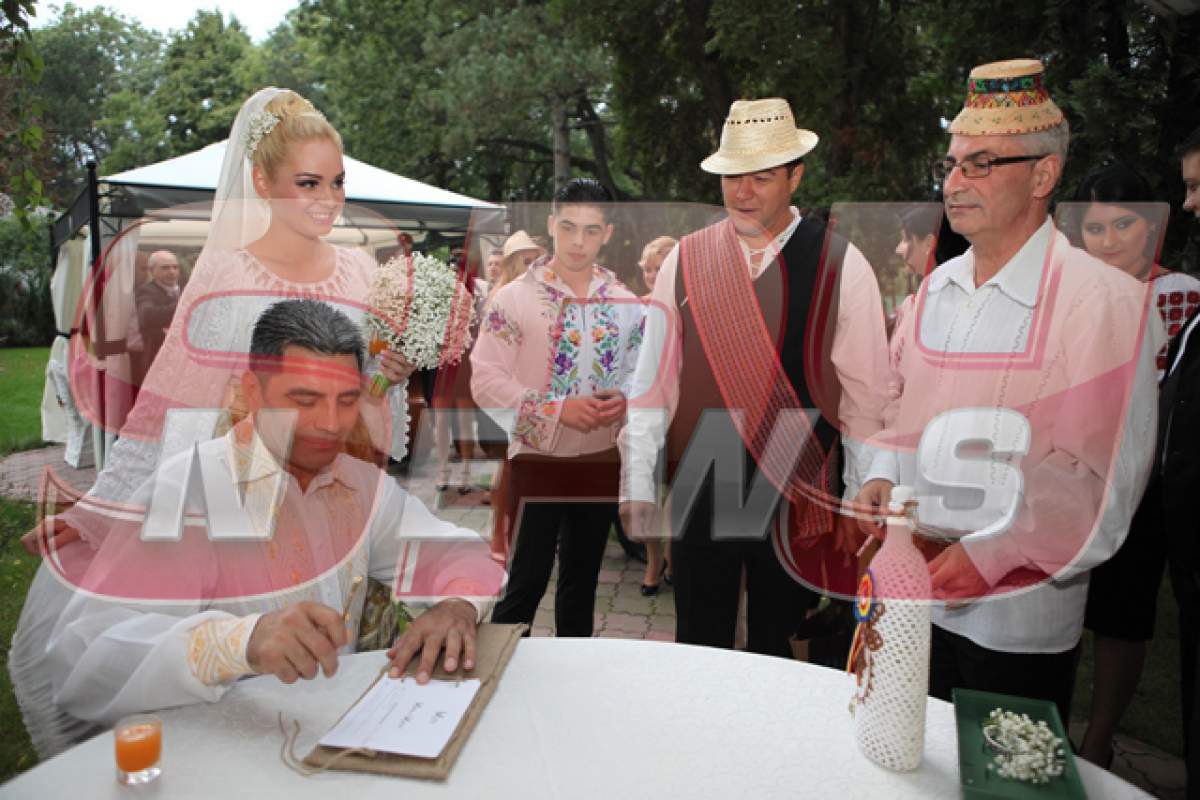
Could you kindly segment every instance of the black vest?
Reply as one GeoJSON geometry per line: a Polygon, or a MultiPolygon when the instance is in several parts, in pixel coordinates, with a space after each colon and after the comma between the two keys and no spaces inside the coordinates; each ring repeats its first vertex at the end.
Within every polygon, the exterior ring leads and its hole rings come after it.
{"type": "MultiPolygon", "coordinates": [[[[840,392],[830,354],[837,318],[841,268],[847,245],[846,239],[834,234],[826,244],[826,225],[806,217],[797,227],[778,257],[752,284],[768,331],[772,332],[782,368],[804,407],[822,409],[815,433],[826,453],[838,444],[836,417],[840,392]],[[805,374],[805,345],[816,345],[810,366],[816,375],[805,374]],[[823,288],[821,302],[814,303],[814,291],[823,288]]],[[[676,278],[676,303],[682,322],[682,350],[678,405],[667,435],[668,478],[672,477],[704,410],[726,407],[710,367],[687,298],[682,263],[676,278]]],[[[729,336],[745,336],[755,321],[748,321],[744,329],[728,331],[729,336]]],[[[687,248],[689,237],[685,237],[679,249],[687,248]]],[[[751,456],[746,451],[747,467],[752,468],[751,456]]]]}

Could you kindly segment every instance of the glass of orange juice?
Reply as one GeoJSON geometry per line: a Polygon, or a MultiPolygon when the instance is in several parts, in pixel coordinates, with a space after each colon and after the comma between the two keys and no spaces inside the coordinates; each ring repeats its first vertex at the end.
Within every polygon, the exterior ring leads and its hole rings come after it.
{"type": "Polygon", "coordinates": [[[118,782],[127,785],[134,785],[148,783],[156,779],[161,773],[160,763],[162,744],[162,721],[156,715],[140,714],[122,718],[114,728],[115,753],[118,782]]]}

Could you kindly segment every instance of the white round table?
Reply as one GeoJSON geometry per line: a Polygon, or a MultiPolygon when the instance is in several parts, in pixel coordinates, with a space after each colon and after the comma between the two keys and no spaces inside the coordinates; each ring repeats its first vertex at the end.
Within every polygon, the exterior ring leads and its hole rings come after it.
{"type": "MultiPolygon", "coordinates": [[[[371,681],[386,659],[380,651],[345,657],[336,676],[287,686],[270,677],[240,682],[218,703],[164,711],[164,775],[154,784],[132,790],[115,784],[112,734],[104,733],[34,768],[0,788],[1,797],[150,798],[380,798],[414,800],[421,798],[780,798],[955,798],[960,797],[953,707],[932,699],[928,707],[926,751],[921,768],[911,774],[892,773],[873,764],[857,751],[848,706],[853,678],[840,672],[788,660],[713,649],[637,640],[599,639],[530,639],[520,642],[494,696],[445,783],[336,772],[304,778],[281,764],[277,711],[303,725],[296,751],[302,757],[371,681]]],[[[1090,799],[1147,797],[1140,790],[1081,760],[1080,770],[1090,799]]]]}

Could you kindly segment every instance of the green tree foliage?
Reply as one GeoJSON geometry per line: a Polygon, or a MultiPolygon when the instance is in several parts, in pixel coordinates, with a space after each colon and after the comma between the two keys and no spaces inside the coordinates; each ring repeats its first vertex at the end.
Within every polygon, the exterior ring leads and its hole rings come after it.
{"type": "Polygon", "coordinates": [[[308,99],[321,109],[327,108],[324,71],[325,55],[314,37],[304,35],[298,30],[296,13],[287,16],[270,34],[261,46],[253,48],[245,65],[248,83],[254,88],[271,85],[292,89],[308,99]]]}
{"type": "MultiPolygon", "coordinates": [[[[343,133],[349,153],[382,167],[464,193],[501,201],[545,199],[566,174],[591,174],[628,199],[719,201],[718,183],[697,166],[716,146],[729,103],[737,97],[787,97],[800,124],[819,133],[822,143],[807,160],[801,203],[821,206],[841,201],[930,199],[934,190],[927,164],[946,147],[945,124],[961,107],[968,70],[977,63],[1025,55],[1043,59],[1053,94],[1071,119],[1074,134],[1063,194],[1105,158],[1120,157],[1145,173],[1157,190],[1177,204],[1181,189],[1172,149],[1200,120],[1200,13],[1185,18],[1157,16],[1140,0],[977,0],[968,8],[952,0],[816,0],[782,5],[761,0],[619,0],[607,4],[575,0],[303,0],[262,45],[254,46],[238,23],[205,11],[165,42],[108,12],[65,9],[53,25],[36,33],[55,54],[76,44],[85,59],[57,58],[40,97],[55,111],[54,154],[74,165],[93,151],[107,172],[182,154],[224,137],[239,104],[253,89],[269,84],[294,88],[314,101],[343,133]]],[[[1169,230],[1168,252],[1183,253],[1188,225],[1176,219],[1169,230]]]]}
{"type": "Polygon", "coordinates": [[[172,37],[166,46],[162,76],[149,98],[149,103],[165,122],[164,155],[169,157],[185,154],[225,138],[241,104],[252,90],[256,61],[252,56],[253,46],[248,35],[235,18],[227,23],[219,11],[197,11],[183,32],[172,37]]]}
{"type": "Polygon", "coordinates": [[[307,56],[302,43],[293,43],[282,37],[272,49],[255,48],[237,20],[226,21],[219,12],[199,11],[184,29],[166,39],[131,20],[102,7],[85,12],[67,2],[49,25],[34,31],[35,41],[47,64],[38,92],[47,109],[46,124],[54,161],[51,185],[56,203],[67,204],[79,190],[87,161],[96,159],[103,173],[116,172],[185,153],[224,138],[242,100],[262,81],[262,63],[302,62],[307,56]]]}
{"type": "Polygon", "coordinates": [[[52,272],[48,252],[49,220],[44,215],[30,216],[25,225],[14,217],[0,219],[0,346],[27,346],[48,344],[54,335],[53,310],[50,301],[49,283],[52,272]]]}
{"type": "Polygon", "coordinates": [[[95,158],[109,168],[108,157],[117,149],[138,151],[138,155],[153,152],[154,142],[145,148],[141,111],[158,78],[162,38],[139,24],[103,8],[85,11],[67,2],[53,23],[35,31],[35,42],[46,64],[38,90],[46,104],[45,124],[52,150],[55,171],[48,184],[57,203],[64,204],[74,197],[84,179],[86,162],[95,158]],[[115,113],[124,107],[128,114],[115,113]]]}
{"type": "Polygon", "coordinates": [[[34,45],[30,30],[30,19],[35,15],[33,0],[1,0],[0,5],[0,215],[9,213],[10,206],[22,223],[30,225],[29,210],[45,202],[43,176],[49,172],[45,165],[47,150],[41,119],[45,105],[36,89],[45,65],[34,45]]]}
{"type": "Polygon", "coordinates": [[[349,150],[358,157],[417,178],[498,199],[544,197],[553,189],[556,151],[562,160],[557,174],[583,169],[597,176],[620,194],[627,194],[632,184],[610,164],[612,156],[607,129],[614,121],[603,109],[609,69],[600,47],[581,39],[552,5],[519,2],[485,3],[472,1],[388,0],[367,6],[343,0],[307,0],[291,19],[301,36],[318,41],[327,111],[343,133],[349,150]],[[370,80],[371,92],[361,92],[364,79],[370,80]]]}
{"type": "Polygon", "coordinates": [[[868,199],[928,191],[925,165],[939,131],[937,114],[922,67],[931,57],[918,39],[901,33],[914,27],[914,4],[853,0],[781,5],[760,0],[629,0],[617,8],[564,0],[586,29],[613,54],[613,113],[620,122],[618,154],[642,180],[646,196],[665,199],[680,196],[718,201],[717,183],[698,170],[698,163],[717,146],[724,117],[732,100],[741,97],[784,96],[791,103],[799,124],[819,132],[823,142],[809,160],[804,192],[811,201],[826,202],[836,197],[868,199]]]}
{"type": "Polygon", "coordinates": [[[584,166],[618,195],[625,194],[612,170],[606,126],[613,123],[597,110],[604,104],[608,70],[602,49],[579,37],[556,7],[514,2],[479,4],[473,11],[467,2],[465,20],[440,36],[437,49],[425,44],[435,60],[435,67],[444,77],[430,99],[438,108],[460,120],[448,133],[445,147],[451,152],[471,153],[484,160],[520,159],[545,164],[548,156],[555,184],[566,181],[576,165],[584,166]]]}

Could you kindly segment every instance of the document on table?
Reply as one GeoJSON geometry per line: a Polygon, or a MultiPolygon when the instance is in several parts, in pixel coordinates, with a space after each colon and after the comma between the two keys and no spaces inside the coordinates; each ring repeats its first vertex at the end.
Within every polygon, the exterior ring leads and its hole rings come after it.
{"type": "Polygon", "coordinates": [[[433,680],[421,687],[412,677],[393,679],[384,675],[320,741],[321,745],[337,748],[367,748],[378,751],[423,758],[436,758],[450,740],[480,687],[480,680],[446,681],[433,680]]]}

